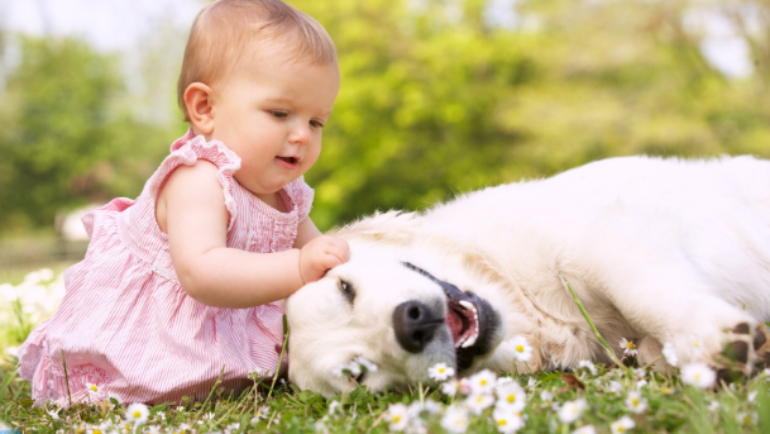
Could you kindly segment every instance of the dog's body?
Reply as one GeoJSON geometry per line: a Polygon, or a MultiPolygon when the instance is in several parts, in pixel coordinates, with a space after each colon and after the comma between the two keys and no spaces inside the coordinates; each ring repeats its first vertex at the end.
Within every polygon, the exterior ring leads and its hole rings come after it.
{"type": "Polygon", "coordinates": [[[567,289],[573,288],[602,335],[620,352],[617,343],[624,337],[638,344],[642,364],[659,355],[661,344],[671,342],[681,362],[704,361],[716,367],[723,366],[720,355],[727,343],[733,347],[746,372],[767,348],[761,321],[770,320],[770,162],[745,157],[690,161],[631,157],[598,161],[545,180],[516,183],[477,191],[421,214],[384,213],[369,217],[340,230],[338,235],[350,240],[352,259],[288,298],[287,312],[292,333],[290,341],[290,378],[301,387],[329,394],[352,389],[356,382],[332,376],[331,371],[361,355],[379,367],[359,380],[375,391],[387,386],[428,380],[427,368],[442,361],[466,374],[485,368],[501,371],[572,368],[582,360],[607,361],[607,357],[567,289]],[[526,365],[515,359],[516,350],[506,343],[515,336],[524,335],[535,351],[526,365]],[[475,293],[479,298],[453,292],[452,286],[475,293]]]}

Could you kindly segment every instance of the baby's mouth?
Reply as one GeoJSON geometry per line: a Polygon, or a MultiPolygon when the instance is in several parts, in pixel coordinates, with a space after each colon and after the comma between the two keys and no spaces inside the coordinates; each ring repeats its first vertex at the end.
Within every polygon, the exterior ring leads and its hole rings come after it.
{"type": "Polygon", "coordinates": [[[297,157],[289,156],[288,157],[278,156],[277,158],[282,161],[288,164],[289,165],[294,166],[298,164],[299,160],[297,157]]]}

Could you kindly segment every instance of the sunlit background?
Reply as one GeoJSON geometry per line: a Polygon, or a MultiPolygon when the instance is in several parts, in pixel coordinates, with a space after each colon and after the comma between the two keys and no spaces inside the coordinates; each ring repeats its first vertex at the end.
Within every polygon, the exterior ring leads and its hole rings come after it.
{"type": "MultiPolygon", "coordinates": [[[[381,208],[422,209],[463,192],[493,184],[549,175],[601,157],[634,154],[697,156],[747,153],[770,157],[770,7],[767,2],[746,0],[333,0],[297,0],[288,2],[318,19],[336,42],[344,79],[332,119],[325,128],[323,156],[305,178],[317,190],[312,218],[324,231],[381,208]]],[[[170,143],[187,129],[176,106],[175,84],[188,29],[204,0],[0,0],[0,280],[20,284],[27,272],[42,267],[63,268],[84,254],[79,212],[119,196],[135,197],[167,152],[170,143]]]]}

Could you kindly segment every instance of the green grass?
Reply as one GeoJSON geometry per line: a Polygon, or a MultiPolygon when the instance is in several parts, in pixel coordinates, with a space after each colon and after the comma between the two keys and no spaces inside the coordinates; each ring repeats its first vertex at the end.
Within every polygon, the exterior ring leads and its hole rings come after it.
{"type": "MultiPolygon", "coordinates": [[[[226,396],[215,392],[206,403],[184,401],[180,407],[161,405],[151,407],[148,422],[138,426],[125,422],[125,407],[114,402],[75,406],[59,412],[56,419],[48,413],[54,408],[31,407],[29,384],[9,369],[14,363],[5,363],[2,374],[4,380],[0,394],[0,418],[10,427],[18,427],[24,432],[55,433],[60,430],[67,432],[91,432],[98,427],[104,432],[126,432],[126,426],[133,432],[181,432],[186,423],[189,432],[224,432],[229,426],[232,433],[249,432],[389,432],[389,426],[386,412],[390,404],[434,400],[446,407],[454,401],[434,388],[416,387],[406,391],[395,391],[373,394],[361,387],[350,394],[327,399],[315,393],[298,390],[295,386],[279,382],[272,392],[266,384],[256,384],[239,396],[226,396]]],[[[595,376],[584,370],[575,373],[579,383],[563,373],[546,373],[535,376],[521,376],[516,379],[527,391],[528,400],[524,412],[526,424],[521,433],[570,433],[577,427],[591,423],[599,433],[610,433],[610,423],[626,415],[631,416],[637,426],[628,433],[770,433],[770,397],[768,393],[768,378],[763,374],[749,381],[733,384],[715,391],[704,391],[680,384],[677,378],[619,369],[607,370],[601,367],[595,376]],[[571,424],[562,424],[553,405],[585,397],[589,405],[578,420],[571,424]],[[637,389],[640,379],[648,382],[639,388],[649,407],[642,414],[632,414],[625,403],[628,391],[637,389]],[[622,391],[613,395],[609,387],[610,380],[622,384],[622,391]],[[553,394],[553,402],[541,399],[542,390],[553,394]],[[711,410],[708,406],[715,401],[719,403],[719,409],[711,410]],[[737,418],[742,413],[746,414],[745,422],[737,418]],[[757,392],[752,401],[748,397],[751,392],[757,392]]],[[[471,417],[468,432],[481,433],[498,432],[488,408],[481,415],[471,417]]],[[[428,432],[443,432],[440,414],[421,416],[428,432]]],[[[458,404],[464,398],[460,395],[453,400],[458,404]]]]}

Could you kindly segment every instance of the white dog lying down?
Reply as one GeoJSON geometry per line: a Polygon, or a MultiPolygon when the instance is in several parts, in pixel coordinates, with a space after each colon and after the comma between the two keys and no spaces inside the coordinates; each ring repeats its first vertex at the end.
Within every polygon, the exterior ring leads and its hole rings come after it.
{"type": "Polygon", "coordinates": [[[288,299],[286,309],[291,330],[289,376],[299,387],[330,395],[364,384],[374,391],[416,382],[430,383],[427,369],[440,361],[457,368],[462,377],[485,368],[503,372],[573,368],[582,360],[610,362],[565,285],[571,285],[604,338],[620,353],[618,342],[625,337],[639,346],[639,363],[649,363],[659,356],[662,343],[672,343],[681,364],[702,360],[724,373],[737,369],[747,374],[764,359],[770,347],[762,321],[770,320],[770,162],[744,157],[704,161],[632,157],[601,160],[544,180],[515,183],[473,192],[423,213],[390,212],[365,218],[337,232],[351,243],[351,261],[329,271],[322,280],[307,285],[288,299]],[[361,356],[379,367],[359,375],[336,377],[331,372],[361,356]],[[524,335],[534,352],[526,365],[516,360],[512,337],[524,335]]]}

